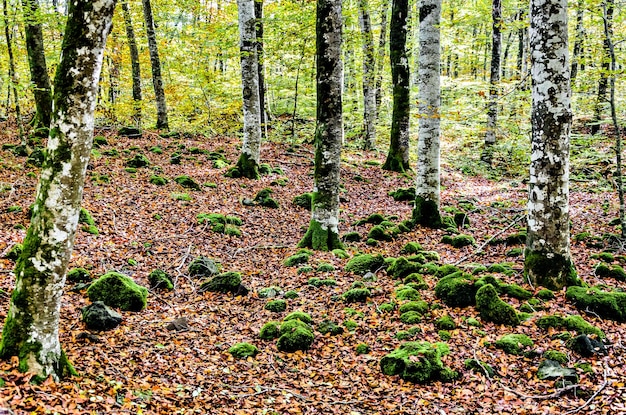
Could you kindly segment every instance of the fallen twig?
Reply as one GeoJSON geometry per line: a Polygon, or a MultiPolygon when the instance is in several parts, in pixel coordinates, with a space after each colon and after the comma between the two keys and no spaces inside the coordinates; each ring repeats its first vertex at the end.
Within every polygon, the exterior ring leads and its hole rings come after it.
{"type": "Polygon", "coordinates": [[[565,412],[564,415],[568,415],[576,413],[580,411],[589,405],[598,395],[608,384],[607,375],[607,369],[605,368],[603,372],[603,382],[595,393],[582,405],[572,410],[565,412]]]}

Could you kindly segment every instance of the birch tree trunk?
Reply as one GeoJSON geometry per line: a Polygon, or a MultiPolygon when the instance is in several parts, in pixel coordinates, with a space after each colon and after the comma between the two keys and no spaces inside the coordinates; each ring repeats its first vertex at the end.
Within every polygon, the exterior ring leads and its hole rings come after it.
{"type": "Polygon", "coordinates": [[[483,152],[481,156],[481,160],[491,166],[493,151],[493,147],[496,142],[497,121],[498,111],[498,92],[500,77],[501,55],[502,34],[501,33],[502,7],[501,0],[492,0],[492,44],[490,74],[489,100],[487,116],[488,118],[483,152]]]}
{"type": "Polygon", "coordinates": [[[315,136],[316,144],[312,216],[308,230],[298,246],[327,251],[342,247],[339,237],[339,195],[341,147],[343,140],[342,105],[342,79],[343,67],[341,57],[342,35],[342,0],[318,0],[316,13],[317,121],[315,136]]]}
{"type": "Polygon", "coordinates": [[[231,173],[233,177],[245,177],[253,179],[259,179],[258,166],[260,161],[261,121],[257,50],[254,5],[254,0],[237,0],[239,21],[241,64],[243,108],[243,143],[240,157],[235,168],[238,173],[233,175],[234,169],[231,173]]]}
{"type": "Polygon", "coordinates": [[[569,203],[569,138],[572,119],[567,23],[567,0],[532,0],[530,10],[530,28],[529,33],[531,56],[532,103],[531,116],[532,131],[528,210],[528,233],[525,254],[525,275],[532,283],[551,289],[559,289],[566,285],[576,284],[578,280],[570,252],[569,203]]]}
{"type": "Polygon", "coordinates": [[[62,352],[59,340],[59,316],[66,271],[70,257],[79,215],[85,175],[92,145],[93,131],[93,117],[97,96],[97,85],[102,65],[103,52],[107,36],[110,31],[115,0],[102,0],[95,2],[84,0],[69,2],[69,15],[63,40],[61,60],[56,72],[53,103],[54,109],[45,159],[41,171],[31,223],[24,241],[24,247],[15,267],[16,280],[0,344],[0,358],[19,356],[19,370],[31,372],[41,379],[51,375],[56,379],[74,371],[62,352]]]}
{"type": "Polygon", "coordinates": [[[409,168],[409,125],[410,109],[410,79],[408,59],[406,51],[407,24],[408,18],[408,0],[392,0],[392,12],[390,23],[390,55],[393,89],[393,108],[389,151],[383,169],[392,171],[403,172],[409,168]]]}
{"type": "Polygon", "coordinates": [[[169,129],[168,117],[165,93],[163,87],[163,81],[161,73],[161,65],[156,38],[155,28],[153,15],[150,0],[142,0],[144,18],[146,26],[146,31],[151,64],[153,84],[155,94],[155,98],[157,110],[157,116],[156,129],[169,129]]]}
{"type": "Polygon", "coordinates": [[[369,150],[374,149],[376,137],[376,121],[377,117],[376,108],[376,91],[375,52],[368,1],[366,0],[359,0],[359,21],[363,39],[363,89],[364,111],[364,130],[365,134],[364,141],[364,149],[369,150]]]}
{"type": "Polygon", "coordinates": [[[413,219],[415,224],[435,228],[441,226],[440,203],[440,50],[440,30],[441,0],[421,0],[419,14],[419,40],[420,44],[419,55],[419,80],[418,111],[419,115],[418,142],[418,156],[415,205],[413,211],[413,219]]]}
{"type": "Polygon", "coordinates": [[[39,22],[40,16],[39,0],[22,0],[25,25],[25,30],[26,46],[28,57],[31,79],[34,86],[34,94],[36,109],[36,113],[31,125],[37,130],[43,128],[47,136],[47,129],[50,125],[52,109],[52,93],[49,76],[48,76],[41,22],[39,22]]]}
{"type": "Polygon", "coordinates": [[[121,3],[130,53],[132,72],[132,93],[134,104],[134,115],[136,126],[141,128],[142,108],[141,70],[140,65],[139,56],[136,39],[129,8],[127,0],[121,1],[121,3]]]}

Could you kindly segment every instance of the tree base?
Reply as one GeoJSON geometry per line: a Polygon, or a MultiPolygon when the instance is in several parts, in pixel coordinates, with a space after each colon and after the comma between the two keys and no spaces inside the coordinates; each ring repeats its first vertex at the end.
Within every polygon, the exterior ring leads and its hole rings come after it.
{"type": "Polygon", "coordinates": [[[542,286],[551,290],[559,290],[565,286],[581,286],[581,281],[578,276],[574,265],[569,256],[565,256],[558,254],[551,254],[541,251],[535,251],[527,248],[525,252],[524,275],[535,285],[542,286]]]}
{"type": "Polygon", "coordinates": [[[434,229],[442,227],[442,220],[438,205],[433,201],[427,200],[420,196],[416,196],[415,203],[412,214],[412,219],[415,224],[434,229]]]}
{"type": "Polygon", "coordinates": [[[325,229],[315,220],[311,220],[309,228],[303,238],[298,244],[298,248],[309,248],[321,251],[331,251],[335,249],[343,249],[343,245],[340,240],[338,234],[334,232],[329,228],[325,229]]]}
{"type": "Polygon", "coordinates": [[[392,171],[396,172],[403,173],[410,169],[408,162],[404,161],[401,155],[389,152],[386,160],[382,167],[383,170],[392,171]]]}
{"type": "Polygon", "coordinates": [[[236,169],[237,174],[232,174],[230,177],[236,178],[241,177],[258,180],[260,176],[258,163],[247,154],[246,153],[242,153],[239,158],[236,167],[230,170],[234,173],[236,169]]]}

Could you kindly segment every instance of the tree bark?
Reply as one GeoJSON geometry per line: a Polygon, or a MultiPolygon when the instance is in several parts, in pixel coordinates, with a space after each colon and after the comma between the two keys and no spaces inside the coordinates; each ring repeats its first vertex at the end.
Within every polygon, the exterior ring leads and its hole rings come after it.
{"type": "Polygon", "coordinates": [[[19,103],[19,98],[16,85],[17,84],[15,62],[13,52],[13,42],[9,27],[8,8],[7,0],[3,0],[3,17],[5,28],[5,38],[7,46],[7,51],[9,63],[8,73],[9,77],[9,82],[7,102],[7,112],[10,105],[10,100],[11,92],[13,93],[15,104],[16,121],[18,128],[18,132],[21,146],[26,150],[27,144],[24,133],[24,130],[21,118],[21,111],[19,103]]]}
{"type": "Polygon", "coordinates": [[[342,35],[342,0],[318,0],[316,13],[317,121],[315,136],[316,144],[312,216],[309,228],[298,246],[327,251],[342,247],[339,237],[339,193],[341,148],[343,140],[342,105],[342,81],[343,69],[341,57],[342,35]]]}
{"type": "Polygon", "coordinates": [[[579,69],[582,70],[585,65],[579,65],[579,61],[582,59],[585,36],[584,23],[584,0],[579,0],[577,5],[576,18],[575,39],[572,53],[571,76],[572,83],[577,77],[579,69]]]}
{"type": "Polygon", "coordinates": [[[531,116],[532,131],[528,210],[528,233],[525,254],[525,275],[532,283],[551,289],[559,289],[566,285],[578,284],[578,280],[570,252],[569,197],[569,138],[572,119],[567,24],[567,0],[532,0],[530,10],[530,29],[529,33],[531,56],[532,103],[531,116]]]}
{"type": "Polygon", "coordinates": [[[254,0],[237,0],[238,9],[240,40],[243,109],[243,142],[241,154],[235,168],[238,172],[235,176],[257,179],[260,177],[258,167],[260,160],[261,126],[258,67],[254,6],[254,0]]]}
{"type": "Polygon", "coordinates": [[[258,73],[259,98],[261,133],[261,139],[266,138],[267,131],[268,113],[266,102],[265,68],[264,63],[264,45],[263,41],[264,33],[263,10],[263,0],[254,0],[254,9],[256,21],[255,30],[256,28],[256,41],[258,73]]]}
{"type": "Polygon", "coordinates": [[[161,73],[161,65],[156,38],[155,28],[152,10],[150,0],[142,0],[143,10],[147,36],[151,64],[153,84],[154,88],[157,111],[157,116],[156,129],[169,129],[168,117],[165,93],[163,87],[163,81],[161,73]]]}
{"type": "Polygon", "coordinates": [[[410,79],[408,59],[406,51],[406,45],[408,14],[408,0],[392,0],[392,14],[390,22],[390,55],[393,89],[393,108],[389,151],[383,169],[392,171],[403,172],[409,168],[410,87],[410,79]]]}
{"type": "Polygon", "coordinates": [[[416,224],[435,228],[441,226],[440,203],[440,50],[440,30],[441,0],[421,0],[419,16],[420,26],[419,39],[420,43],[419,58],[419,80],[418,111],[419,115],[418,144],[418,157],[416,187],[416,199],[413,211],[413,219],[416,224]]]}
{"type": "Polygon", "coordinates": [[[142,110],[142,99],[141,76],[140,62],[136,39],[129,8],[127,0],[121,1],[121,3],[129,47],[132,71],[132,93],[134,104],[134,117],[136,126],[141,128],[142,110]]]}
{"type": "Polygon", "coordinates": [[[0,345],[0,358],[18,356],[20,370],[31,372],[41,379],[51,375],[56,379],[73,371],[62,350],[59,340],[59,317],[65,276],[73,245],[80,209],[84,180],[92,146],[93,130],[93,117],[97,96],[97,84],[101,70],[104,47],[111,25],[116,0],[102,0],[98,2],[75,0],[69,4],[69,14],[62,46],[61,61],[56,71],[53,114],[45,159],[41,171],[31,223],[24,241],[24,249],[15,267],[16,283],[13,291],[0,345]]]}
{"type": "Polygon", "coordinates": [[[501,0],[492,0],[492,43],[490,73],[489,100],[487,116],[488,118],[483,152],[480,159],[489,166],[492,162],[493,148],[496,142],[497,121],[498,111],[498,93],[500,78],[501,55],[502,33],[501,34],[502,7],[501,0]]]}
{"type": "MultiPolygon", "coordinates": [[[[34,86],[34,94],[36,109],[36,113],[31,125],[36,129],[47,129],[50,125],[52,109],[52,91],[47,69],[42,28],[39,18],[40,13],[38,0],[22,0],[25,25],[25,30],[26,46],[28,57],[31,79],[34,86]]],[[[45,136],[48,130],[44,130],[45,136]]]]}
{"type": "Polygon", "coordinates": [[[359,0],[359,20],[361,31],[363,38],[363,89],[364,111],[364,149],[369,150],[374,149],[376,138],[376,121],[377,117],[376,108],[376,84],[375,51],[373,37],[371,27],[371,21],[369,11],[369,6],[367,0],[359,0]]]}
{"type": "Polygon", "coordinates": [[[389,4],[388,0],[384,0],[381,6],[381,24],[380,35],[378,43],[378,52],[377,50],[378,59],[376,69],[375,95],[376,113],[377,119],[380,112],[380,107],[382,100],[382,78],[384,62],[385,62],[387,31],[387,17],[389,4]]]}
{"type": "Polygon", "coordinates": [[[607,32],[609,36],[605,36],[603,40],[603,50],[601,64],[600,77],[598,83],[598,91],[594,111],[594,119],[591,125],[591,134],[596,135],[600,130],[603,112],[608,103],[607,98],[609,71],[610,73],[610,63],[609,40],[612,35],[614,0],[604,0],[603,5],[606,12],[604,16],[605,23],[607,27],[607,32]]]}

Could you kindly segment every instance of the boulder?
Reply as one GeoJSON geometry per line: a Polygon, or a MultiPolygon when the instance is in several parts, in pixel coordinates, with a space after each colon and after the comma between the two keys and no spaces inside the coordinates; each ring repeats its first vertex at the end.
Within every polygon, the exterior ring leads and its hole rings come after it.
{"type": "Polygon", "coordinates": [[[106,305],[101,301],[96,301],[82,309],[82,319],[88,329],[102,331],[110,330],[118,326],[122,320],[122,315],[106,305]]]}
{"type": "Polygon", "coordinates": [[[124,311],[139,311],[145,308],[147,304],[147,289],[137,284],[129,277],[118,272],[110,271],[93,282],[87,290],[87,295],[92,302],[101,301],[108,306],[118,308],[124,311]]]}

